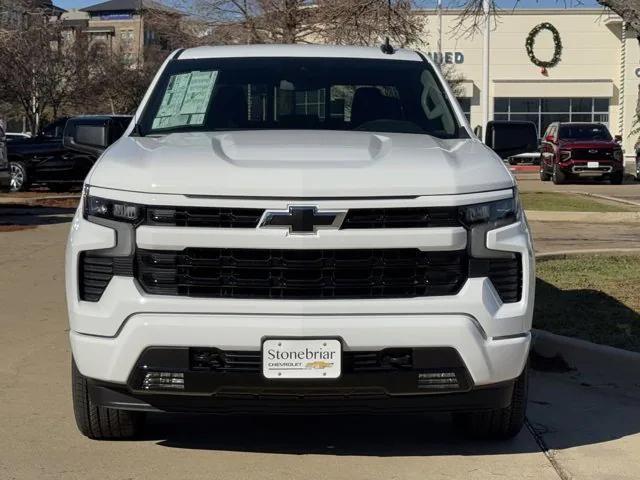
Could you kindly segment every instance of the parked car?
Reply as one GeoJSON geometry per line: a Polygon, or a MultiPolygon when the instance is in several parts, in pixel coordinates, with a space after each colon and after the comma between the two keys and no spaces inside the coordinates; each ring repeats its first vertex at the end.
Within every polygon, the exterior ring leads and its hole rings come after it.
{"type": "Polygon", "coordinates": [[[8,158],[6,146],[6,138],[2,123],[0,123],[0,191],[5,191],[9,190],[10,180],[10,176],[8,158]]]}
{"type": "MultiPolygon", "coordinates": [[[[10,165],[12,191],[23,191],[35,184],[44,185],[55,191],[68,191],[71,187],[81,185],[96,159],[95,155],[69,150],[63,146],[63,133],[68,117],[58,119],[45,127],[40,134],[34,137],[13,138],[7,145],[10,165]]],[[[123,132],[130,120],[131,116],[113,116],[119,120],[123,132]]]]}
{"type": "Polygon", "coordinates": [[[605,125],[600,123],[556,123],[551,124],[544,135],[541,147],[540,177],[542,181],[552,180],[556,184],[562,184],[575,177],[587,177],[608,180],[613,184],[622,184],[624,176],[624,157],[621,145],[613,138],[605,125]]]}
{"type": "Polygon", "coordinates": [[[540,165],[540,159],[541,155],[539,151],[536,151],[514,156],[509,158],[508,161],[509,165],[515,166],[524,163],[530,163],[533,165],[540,165]]]}
{"type": "Polygon", "coordinates": [[[195,48],[174,52],[162,67],[126,133],[110,147],[110,125],[77,119],[65,129],[65,146],[106,149],[87,178],[67,245],[66,284],[72,351],[73,406],[79,431],[91,438],[126,438],[140,431],[146,411],[238,413],[312,413],[453,411],[470,433],[490,438],[510,438],[523,427],[527,398],[527,360],[530,346],[535,276],[531,238],[513,179],[501,160],[536,148],[537,137],[529,122],[488,124],[486,146],[472,134],[463,112],[436,65],[416,51],[357,47],[263,45],[195,48]]]}

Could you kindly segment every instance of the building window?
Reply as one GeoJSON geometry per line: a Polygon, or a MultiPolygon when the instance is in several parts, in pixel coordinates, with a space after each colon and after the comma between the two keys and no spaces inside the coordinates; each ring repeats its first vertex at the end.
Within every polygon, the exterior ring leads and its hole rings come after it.
{"type": "Polygon", "coordinates": [[[321,119],[325,119],[325,89],[317,89],[319,90],[301,91],[295,91],[295,113],[299,115],[311,115],[316,116],[321,119]]]}
{"type": "Polygon", "coordinates": [[[600,122],[608,126],[609,120],[609,98],[519,98],[495,97],[494,102],[494,120],[532,121],[536,125],[541,136],[552,122],[600,122]]]}
{"type": "Polygon", "coordinates": [[[471,122],[471,98],[469,97],[458,97],[457,100],[461,107],[466,118],[469,123],[471,122]]]}
{"type": "Polygon", "coordinates": [[[120,36],[121,42],[125,45],[129,46],[133,43],[134,35],[134,31],[130,29],[126,29],[128,30],[120,30],[120,36]]]}

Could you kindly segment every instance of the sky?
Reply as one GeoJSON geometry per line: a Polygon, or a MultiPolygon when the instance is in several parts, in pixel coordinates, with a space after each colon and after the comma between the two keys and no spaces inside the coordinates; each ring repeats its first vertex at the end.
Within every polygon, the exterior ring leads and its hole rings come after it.
{"type": "MultiPolygon", "coordinates": [[[[595,0],[519,0],[517,8],[545,8],[564,7],[566,2],[568,6],[589,7],[594,7],[599,6],[595,0]]],[[[102,3],[103,0],[54,0],[54,3],[58,6],[65,9],[80,8],[99,3],[102,3]]],[[[516,0],[498,0],[498,3],[501,8],[510,9],[516,4],[516,0]]],[[[436,0],[425,0],[421,2],[426,7],[432,6],[436,4],[436,0]]],[[[444,0],[445,4],[449,3],[456,4],[462,0],[444,0]]]]}

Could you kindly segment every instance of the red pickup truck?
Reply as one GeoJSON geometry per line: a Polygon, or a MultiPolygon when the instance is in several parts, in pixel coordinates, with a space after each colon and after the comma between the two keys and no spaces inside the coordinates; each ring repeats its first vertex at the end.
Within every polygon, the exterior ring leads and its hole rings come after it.
{"type": "Polygon", "coordinates": [[[608,180],[613,184],[621,184],[624,177],[624,157],[621,145],[614,140],[605,125],[598,123],[564,123],[556,122],[549,126],[542,140],[541,147],[540,177],[543,182],[551,180],[556,184],[563,184],[573,177],[591,177],[599,179],[608,180]]]}

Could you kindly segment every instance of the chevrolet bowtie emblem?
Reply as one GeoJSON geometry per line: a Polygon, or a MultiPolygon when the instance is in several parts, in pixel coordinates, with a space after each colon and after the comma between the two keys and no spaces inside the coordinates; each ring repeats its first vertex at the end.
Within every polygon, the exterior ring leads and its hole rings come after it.
{"type": "Polygon", "coordinates": [[[323,211],[315,206],[291,206],[286,210],[266,210],[261,219],[259,224],[259,228],[287,228],[290,234],[315,234],[320,229],[339,229],[346,215],[347,211],[323,211]]]}

